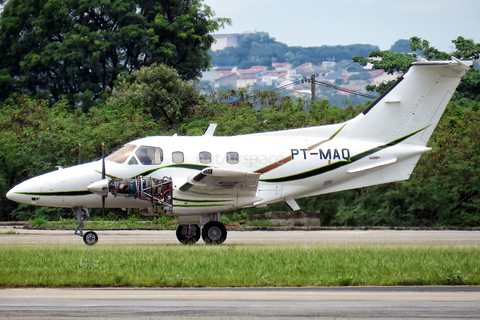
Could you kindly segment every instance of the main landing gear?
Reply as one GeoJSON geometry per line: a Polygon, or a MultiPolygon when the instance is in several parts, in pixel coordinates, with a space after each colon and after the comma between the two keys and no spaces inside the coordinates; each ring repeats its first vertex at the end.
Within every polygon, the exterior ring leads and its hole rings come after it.
{"type": "MultiPolygon", "coordinates": [[[[210,244],[215,245],[222,244],[226,240],[227,236],[227,231],[225,227],[221,222],[217,221],[210,221],[204,225],[201,234],[203,240],[206,244],[210,244]]],[[[179,225],[176,230],[176,236],[180,243],[185,244],[195,244],[200,238],[200,226],[197,224],[191,224],[187,225],[179,225]]]]}
{"type": "MultiPolygon", "coordinates": [[[[227,231],[225,227],[219,220],[219,214],[208,215],[203,217],[208,219],[206,221],[202,219],[204,224],[203,229],[200,228],[200,221],[196,216],[192,219],[187,219],[180,222],[185,224],[180,224],[176,229],[176,235],[179,242],[186,245],[194,244],[198,242],[201,236],[205,244],[214,245],[218,245],[224,243],[227,237],[227,231]]],[[[91,246],[95,245],[98,241],[98,235],[92,230],[83,233],[83,222],[85,219],[90,217],[87,208],[78,206],[73,208],[77,221],[78,225],[75,230],[75,234],[83,237],[84,244],[91,246]]]]}

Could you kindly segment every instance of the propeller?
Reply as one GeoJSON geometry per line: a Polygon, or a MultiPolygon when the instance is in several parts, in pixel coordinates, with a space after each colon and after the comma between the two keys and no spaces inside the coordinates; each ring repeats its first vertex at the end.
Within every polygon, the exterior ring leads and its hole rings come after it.
{"type": "Polygon", "coordinates": [[[109,182],[106,178],[105,159],[104,142],[102,142],[102,173],[101,171],[102,178],[101,180],[94,182],[87,186],[87,189],[92,192],[101,196],[102,198],[102,207],[103,219],[105,216],[105,200],[108,196],[109,190],[109,182]]]}
{"type": "MultiPolygon", "coordinates": [[[[105,172],[105,154],[104,147],[104,143],[102,140],[102,180],[105,180],[106,173],[105,172]]],[[[102,195],[102,208],[103,222],[105,219],[105,200],[108,195],[108,193],[107,192],[107,196],[102,195]]],[[[108,184],[107,187],[108,189],[108,184]]]]}

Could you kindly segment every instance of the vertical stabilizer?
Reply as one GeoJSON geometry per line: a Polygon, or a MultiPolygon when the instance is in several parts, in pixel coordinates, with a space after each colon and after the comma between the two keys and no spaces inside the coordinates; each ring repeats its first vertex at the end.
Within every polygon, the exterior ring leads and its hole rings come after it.
{"type": "Polygon", "coordinates": [[[453,61],[430,61],[413,63],[406,74],[385,94],[379,98],[364,112],[350,121],[342,134],[365,140],[373,140],[386,143],[409,135],[414,132],[420,131],[408,139],[408,143],[421,145],[425,145],[430,137],[462,77],[469,69],[472,64],[472,61],[463,61],[453,58],[453,61]]]}

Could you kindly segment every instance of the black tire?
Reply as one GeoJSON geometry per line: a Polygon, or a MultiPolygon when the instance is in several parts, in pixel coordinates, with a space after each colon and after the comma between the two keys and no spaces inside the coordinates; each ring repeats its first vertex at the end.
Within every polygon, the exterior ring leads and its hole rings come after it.
{"type": "Polygon", "coordinates": [[[176,235],[179,242],[185,245],[192,245],[198,242],[199,239],[201,234],[199,225],[178,225],[176,229],[176,235]],[[190,236],[187,235],[187,230],[184,230],[184,228],[196,228],[192,231],[195,233],[190,236]]]}
{"type": "Polygon", "coordinates": [[[224,225],[221,223],[217,221],[211,221],[204,225],[202,232],[202,235],[203,241],[207,244],[217,245],[221,244],[226,240],[227,236],[227,231],[224,225]]]}
{"type": "Polygon", "coordinates": [[[95,232],[91,231],[89,231],[85,233],[83,237],[83,240],[85,244],[91,246],[95,245],[98,241],[98,236],[95,232]]]}

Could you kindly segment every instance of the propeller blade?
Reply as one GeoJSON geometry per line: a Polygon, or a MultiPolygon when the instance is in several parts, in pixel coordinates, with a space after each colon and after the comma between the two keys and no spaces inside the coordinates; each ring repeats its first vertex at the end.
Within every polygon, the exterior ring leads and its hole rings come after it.
{"type": "MultiPolygon", "coordinates": [[[[105,154],[104,147],[104,143],[102,140],[102,180],[105,180],[106,173],[105,166],[105,154]]],[[[105,200],[106,196],[102,196],[102,208],[103,222],[105,219],[105,200]]],[[[107,184],[107,196],[108,194],[108,182],[107,184]]]]}
{"type": "Polygon", "coordinates": [[[102,218],[104,222],[105,220],[105,198],[107,197],[103,196],[102,197],[102,218]]]}
{"type": "Polygon", "coordinates": [[[102,180],[105,179],[105,156],[104,147],[104,143],[102,140],[102,180]]]}

